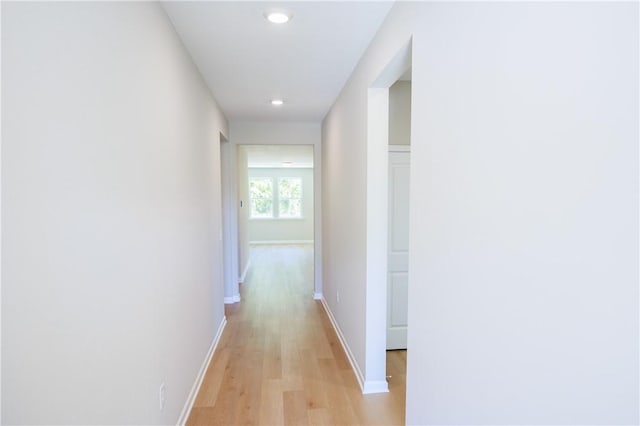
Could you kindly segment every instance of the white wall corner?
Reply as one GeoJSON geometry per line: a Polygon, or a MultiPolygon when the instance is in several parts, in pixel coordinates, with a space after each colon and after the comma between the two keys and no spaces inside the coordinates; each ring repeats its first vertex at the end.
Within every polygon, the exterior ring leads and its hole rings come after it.
{"type": "Polygon", "coordinates": [[[388,187],[388,106],[389,92],[388,88],[369,88],[368,93],[367,162],[366,264],[365,345],[365,377],[373,383],[384,380],[386,373],[386,321],[387,297],[387,271],[388,187]]]}
{"type": "Polygon", "coordinates": [[[323,291],[322,272],[323,268],[322,257],[322,193],[322,149],[320,145],[322,137],[321,134],[318,141],[314,146],[314,299],[321,300],[323,296],[323,291]]]}
{"type": "Polygon", "coordinates": [[[182,411],[178,419],[177,424],[179,426],[185,425],[187,421],[192,408],[203,381],[204,377],[215,352],[227,323],[226,317],[223,317],[222,321],[208,351],[197,375],[191,390],[188,396],[182,411]]]}
{"type": "MultiPolygon", "coordinates": [[[[249,258],[247,262],[246,266],[242,274],[238,279],[238,283],[244,283],[249,270],[251,265],[251,259],[249,258]]],[[[237,295],[238,297],[238,302],[239,300],[239,295],[237,295]]]]}

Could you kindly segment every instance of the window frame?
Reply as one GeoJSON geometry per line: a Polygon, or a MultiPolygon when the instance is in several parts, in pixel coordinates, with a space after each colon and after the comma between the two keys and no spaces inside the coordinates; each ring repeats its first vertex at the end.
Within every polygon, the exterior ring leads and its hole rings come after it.
{"type": "Polygon", "coordinates": [[[248,177],[248,185],[249,189],[248,193],[249,203],[249,220],[255,221],[276,220],[293,221],[300,220],[304,220],[304,177],[300,176],[274,176],[257,175],[248,177]],[[284,179],[297,180],[300,182],[300,198],[290,197],[283,197],[283,199],[290,200],[300,200],[300,216],[281,216],[280,209],[280,180],[284,179]],[[256,198],[252,197],[251,188],[251,184],[252,180],[271,180],[271,198],[263,198],[272,202],[271,216],[253,216],[253,211],[254,201],[256,198]]]}
{"type": "Polygon", "coordinates": [[[276,185],[277,217],[284,220],[297,219],[304,219],[303,210],[303,177],[299,176],[283,176],[276,178],[276,185]],[[296,198],[292,197],[281,197],[280,190],[280,180],[288,180],[290,181],[295,180],[299,181],[300,189],[300,196],[296,198]],[[300,204],[300,216],[282,216],[280,210],[280,203],[283,199],[291,201],[292,200],[298,200],[300,204]]]}
{"type": "Polygon", "coordinates": [[[252,177],[249,177],[248,182],[249,192],[248,190],[249,200],[249,218],[252,220],[270,220],[276,218],[276,207],[274,202],[275,196],[275,180],[273,177],[265,176],[256,176],[252,177]],[[269,180],[271,183],[271,197],[266,197],[254,198],[251,189],[251,184],[253,180],[269,180]],[[254,200],[271,200],[271,214],[268,216],[253,216],[254,208],[254,200]]]}

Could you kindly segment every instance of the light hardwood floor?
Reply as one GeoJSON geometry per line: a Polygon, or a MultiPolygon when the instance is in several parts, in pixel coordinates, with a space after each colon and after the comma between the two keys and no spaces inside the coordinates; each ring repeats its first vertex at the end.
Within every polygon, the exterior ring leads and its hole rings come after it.
{"type": "Polygon", "coordinates": [[[390,393],[362,395],[354,374],[321,303],[312,299],[312,250],[310,246],[284,246],[266,246],[252,249],[252,266],[246,281],[241,287],[242,303],[226,306],[228,324],[207,372],[188,421],[188,425],[327,425],[404,424],[406,350],[387,352],[390,393]]]}

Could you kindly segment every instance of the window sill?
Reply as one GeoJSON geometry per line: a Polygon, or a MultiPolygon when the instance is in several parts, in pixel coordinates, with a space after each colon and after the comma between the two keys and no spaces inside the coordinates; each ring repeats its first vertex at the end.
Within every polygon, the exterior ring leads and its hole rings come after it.
{"type": "Polygon", "coordinates": [[[251,218],[250,216],[249,220],[252,221],[302,221],[306,219],[304,217],[294,218],[281,217],[263,218],[251,218]]]}

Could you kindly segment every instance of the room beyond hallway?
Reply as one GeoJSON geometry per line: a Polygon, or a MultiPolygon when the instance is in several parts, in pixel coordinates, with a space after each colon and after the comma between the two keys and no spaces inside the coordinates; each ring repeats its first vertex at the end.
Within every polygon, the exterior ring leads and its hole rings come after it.
{"type": "Polygon", "coordinates": [[[206,374],[188,421],[188,425],[233,424],[293,425],[382,424],[404,424],[404,370],[406,363],[406,351],[389,351],[390,392],[385,394],[362,395],[351,367],[321,303],[313,300],[313,245],[261,245],[252,249],[252,267],[241,289],[242,303],[226,306],[228,324],[206,374]]]}

